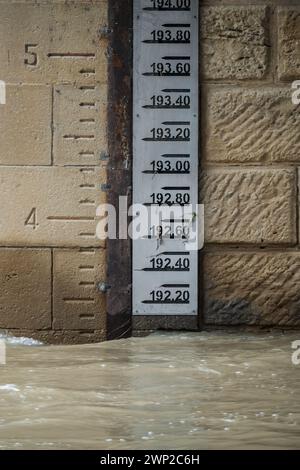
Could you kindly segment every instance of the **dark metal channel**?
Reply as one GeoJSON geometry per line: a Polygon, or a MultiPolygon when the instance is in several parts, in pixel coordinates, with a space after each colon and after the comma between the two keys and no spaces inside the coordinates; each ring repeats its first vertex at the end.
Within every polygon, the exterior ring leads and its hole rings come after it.
{"type": "MultiPolygon", "coordinates": [[[[128,196],[128,205],[131,205],[132,187],[132,94],[133,42],[133,0],[109,0],[109,71],[108,142],[109,154],[107,196],[107,202],[116,208],[118,220],[119,196],[128,196]]],[[[157,329],[174,330],[198,330],[199,317],[179,316],[140,316],[132,317],[132,244],[130,239],[124,240],[109,240],[107,242],[107,283],[109,287],[107,294],[107,340],[114,340],[131,336],[133,329],[137,332],[149,331],[157,329]]]]}
{"type": "MultiPolygon", "coordinates": [[[[109,0],[109,47],[108,51],[109,57],[109,73],[108,77],[109,91],[108,122],[108,145],[109,153],[107,202],[115,207],[117,211],[117,219],[119,214],[119,196],[128,196],[128,204],[131,205],[132,169],[132,21],[133,17],[132,8],[132,0],[109,0]]],[[[107,240],[107,282],[110,287],[107,294],[107,340],[119,339],[130,336],[132,328],[132,269],[131,265],[132,255],[131,240],[107,240]]]]}

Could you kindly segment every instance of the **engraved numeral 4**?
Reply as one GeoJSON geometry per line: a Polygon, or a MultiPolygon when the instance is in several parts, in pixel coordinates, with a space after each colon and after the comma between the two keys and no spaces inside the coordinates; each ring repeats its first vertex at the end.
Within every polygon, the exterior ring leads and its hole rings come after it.
{"type": "Polygon", "coordinates": [[[25,226],[31,227],[31,228],[35,230],[38,227],[37,210],[36,208],[33,208],[30,212],[28,216],[25,221],[25,226]]]}

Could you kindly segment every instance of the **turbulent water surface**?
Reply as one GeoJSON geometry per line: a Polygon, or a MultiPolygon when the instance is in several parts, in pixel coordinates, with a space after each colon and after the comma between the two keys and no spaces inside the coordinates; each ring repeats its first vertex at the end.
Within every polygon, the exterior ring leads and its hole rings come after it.
{"type": "Polygon", "coordinates": [[[300,338],[300,332],[291,334],[255,335],[215,333],[189,334],[157,334],[144,338],[136,338],[97,345],[46,347],[24,341],[20,343],[10,340],[7,345],[7,364],[0,366],[0,449],[276,449],[298,449],[300,445],[300,366],[293,365],[291,343],[300,338]]]}

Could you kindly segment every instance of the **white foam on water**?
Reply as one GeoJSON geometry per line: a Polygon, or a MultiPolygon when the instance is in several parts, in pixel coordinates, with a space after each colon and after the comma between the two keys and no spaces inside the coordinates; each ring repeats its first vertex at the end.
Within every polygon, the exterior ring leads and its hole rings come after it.
{"type": "Polygon", "coordinates": [[[0,333],[0,340],[4,341],[8,344],[14,345],[31,346],[39,346],[43,345],[43,343],[37,340],[31,339],[33,338],[21,337],[15,337],[8,334],[6,334],[0,333]]]}
{"type": "Polygon", "coordinates": [[[4,385],[1,385],[0,387],[0,391],[14,392],[18,392],[21,390],[14,384],[8,384],[4,385]]]}

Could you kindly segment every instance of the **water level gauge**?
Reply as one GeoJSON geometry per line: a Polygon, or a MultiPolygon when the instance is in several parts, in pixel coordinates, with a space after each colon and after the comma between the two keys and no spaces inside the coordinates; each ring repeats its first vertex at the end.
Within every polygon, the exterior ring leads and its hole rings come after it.
{"type": "Polygon", "coordinates": [[[196,207],[198,200],[198,14],[198,2],[194,0],[134,0],[134,63],[133,140],[134,161],[133,178],[133,202],[151,209],[151,213],[157,214],[157,218],[152,219],[146,234],[133,242],[133,315],[196,315],[198,302],[198,254],[196,249],[190,249],[189,238],[191,234],[191,207],[196,207]]]}

